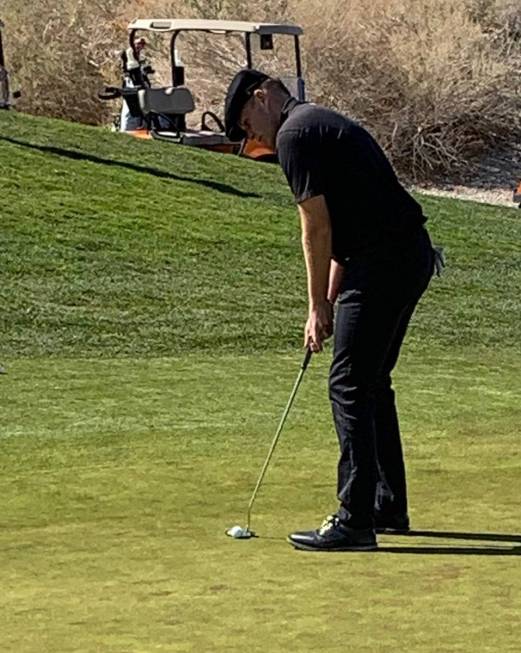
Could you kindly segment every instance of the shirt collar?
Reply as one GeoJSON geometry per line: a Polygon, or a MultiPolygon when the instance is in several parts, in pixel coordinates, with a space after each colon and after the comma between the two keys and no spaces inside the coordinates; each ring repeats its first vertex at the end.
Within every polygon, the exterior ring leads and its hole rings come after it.
{"type": "Polygon", "coordinates": [[[294,97],[289,97],[284,104],[281,111],[281,121],[280,126],[284,123],[294,108],[303,103],[294,97]]]}

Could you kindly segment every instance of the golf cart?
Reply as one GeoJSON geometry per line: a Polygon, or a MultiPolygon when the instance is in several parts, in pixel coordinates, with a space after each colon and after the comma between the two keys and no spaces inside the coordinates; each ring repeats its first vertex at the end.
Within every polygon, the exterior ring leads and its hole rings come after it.
{"type": "Polygon", "coordinates": [[[0,19],[0,109],[9,109],[12,104],[12,99],[16,99],[20,97],[20,92],[15,92],[11,96],[9,84],[9,75],[5,65],[5,61],[3,48],[2,33],[4,26],[3,22],[0,19]]]}
{"type": "Polygon", "coordinates": [[[121,97],[131,115],[142,120],[143,128],[127,132],[142,138],[150,138],[222,152],[238,154],[257,159],[271,160],[274,155],[263,145],[255,141],[233,142],[226,138],[222,119],[210,110],[202,111],[200,129],[187,129],[186,117],[195,110],[194,96],[185,82],[185,68],[181,61],[177,47],[179,35],[183,32],[201,32],[218,35],[242,34],[245,51],[245,67],[254,68],[252,40],[257,38],[261,50],[274,50],[274,37],[289,37],[293,38],[295,57],[295,75],[290,78],[282,77],[290,91],[301,100],[305,100],[305,88],[302,71],[300,44],[299,37],[304,33],[300,27],[288,24],[252,23],[243,21],[146,19],[133,21],[128,27],[130,47],[128,51],[132,59],[139,64],[140,58],[139,44],[143,32],[168,34],[170,38],[170,52],[171,86],[153,86],[144,66],[140,84],[124,84],[121,88],[108,87],[99,96],[103,101],[121,97]]]}

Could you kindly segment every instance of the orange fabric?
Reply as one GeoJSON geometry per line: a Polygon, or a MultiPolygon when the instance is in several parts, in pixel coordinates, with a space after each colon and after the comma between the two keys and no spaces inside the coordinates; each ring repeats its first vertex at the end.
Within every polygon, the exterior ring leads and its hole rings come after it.
{"type": "Polygon", "coordinates": [[[125,132],[134,137],[142,139],[147,139],[147,140],[152,138],[148,130],[144,129],[140,129],[136,130],[125,132]]]}
{"type": "Polygon", "coordinates": [[[244,155],[254,159],[258,158],[262,156],[273,155],[275,152],[258,141],[253,139],[251,140],[247,140],[243,150],[244,155]]]}

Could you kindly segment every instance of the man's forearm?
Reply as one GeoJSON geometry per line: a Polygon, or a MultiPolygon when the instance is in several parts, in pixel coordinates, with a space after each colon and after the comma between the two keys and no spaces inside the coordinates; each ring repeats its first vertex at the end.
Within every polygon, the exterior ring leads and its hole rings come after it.
{"type": "Polygon", "coordinates": [[[331,255],[331,230],[329,224],[311,225],[308,223],[303,225],[302,238],[302,244],[307,270],[307,278],[308,294],[310,307],[316,306],[322,302],[326,301],[328,292],[331,255]]]}
{"type": "Polygon", "coordinates": [[[307,271],[307,281],[309,301],[309,314],[305,329],[304,345],[310,347],[313,352],[321,351],[324,340],[331,336],[333,328],[333,315],[332,306],[327,302],[327,298],[332,247],[332,229],[327,205],[324,196],[320,195],[299,203],[299,211],[301,219],[302,237],[302,244],[307,271]]]}
{"type": "Polygon", "coordinates": [[[329,284],[329,276],[332,245],[331,224],[328,210],[324,196],[317,196],[299,204],[299,211],[301,219],[302,239],[302,245],[306,264],[309,305],[311,310],[316,307],[326,302],[329,284]]]}

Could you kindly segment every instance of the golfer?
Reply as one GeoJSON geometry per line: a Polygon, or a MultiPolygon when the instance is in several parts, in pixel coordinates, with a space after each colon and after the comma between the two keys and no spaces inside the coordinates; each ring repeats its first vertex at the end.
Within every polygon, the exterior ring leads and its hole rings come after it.
{"type": "Polygon", "coordinates": [[[321,352],[324,341],[334,333],[334,351],[329,380],[330,399],[340,447],[337,490],[339,509],[315,530],[292,533],[288,539],[295,548],[310,550],[370,550],[376,548],[376,531],[406,532],[409,528],[405,469],[391,377],[411,316],[433,273],[434,255],[421,207],[402,186],[382,150],[370,134],[357,123],[330,109],[293,98],[281,81],[250,69],[238,72],[229,86],[225,109],[226,133],[231,140],[255,138],[276,152],[298,206],[301,221],[302,243],[306,265],[309,309],[304,342],[315,352],[321,352]],[[333,330],[334,307],[336,303],[336,316],[333,330]]]}

